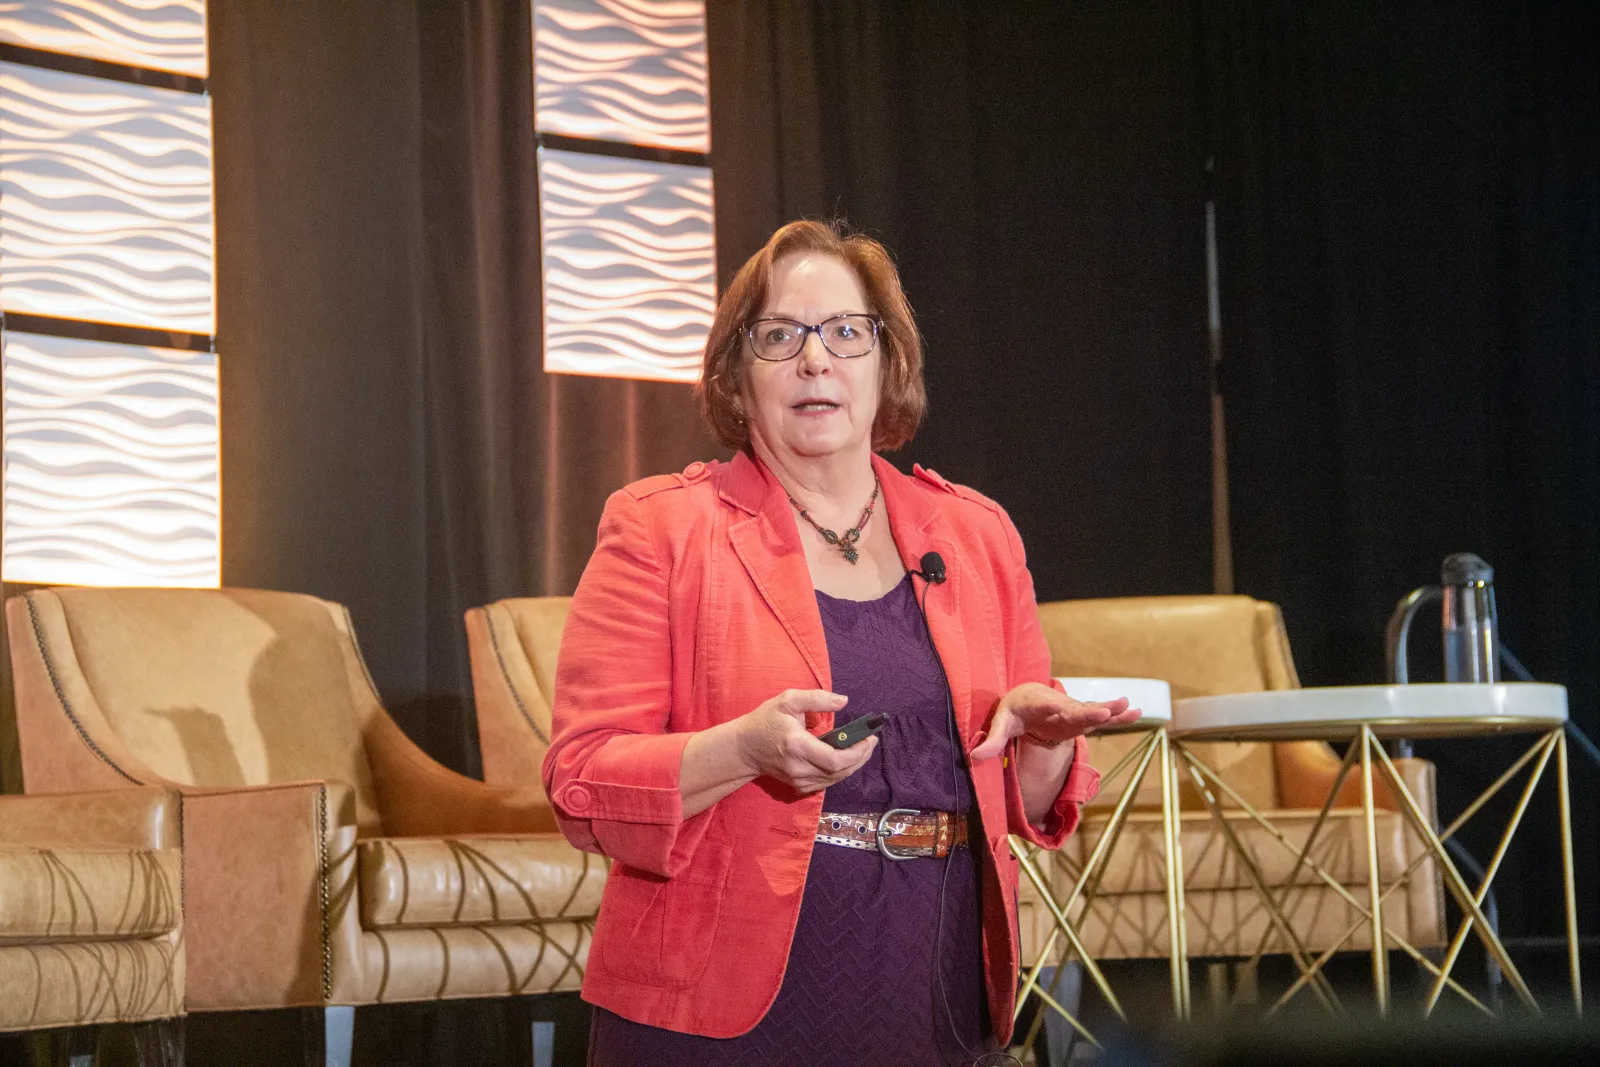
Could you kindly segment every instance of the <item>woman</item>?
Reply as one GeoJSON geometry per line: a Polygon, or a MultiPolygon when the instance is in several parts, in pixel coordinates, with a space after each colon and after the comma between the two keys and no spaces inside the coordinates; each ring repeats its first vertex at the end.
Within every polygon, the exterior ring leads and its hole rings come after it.
{"type": "Polygon", "coordinates": [[[743,267],[717,306],[698,391],[705,417],[735,458],[632,484],[610,498],[563,637],[545,784],[567,838],[614,860],[591,947],[583,994],[596,1005],[591,1064],[805,1065],[974,1063],[1009,1038],[1017,974],[1016,867],[1006,834],[1059,848],[1099,781],[1076,740],[1094,727],[1133,719],[1125,701],[1082,705],[1050,686],[1050,664],[1018,535],[1000,506],[921,467],[908,477],[874,454],[909,441],[925,410],[919,338],[892,263],[879,243],[817,222],[784,226],[743,267]],[[881,733],[840,751],[816,737],[871,712],[888,714],[881,733]]]}

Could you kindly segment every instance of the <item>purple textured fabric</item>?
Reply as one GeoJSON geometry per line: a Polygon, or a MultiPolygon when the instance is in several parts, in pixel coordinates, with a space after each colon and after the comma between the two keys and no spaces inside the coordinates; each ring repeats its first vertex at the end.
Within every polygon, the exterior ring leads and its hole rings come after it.
{"type": "MultiPolygon", "coordinates": [[[[639,1024],[596,1008],[589,1057],[590,1067],[885,1067],[969,1064],[992,1048],[983,977],[979,875],[968,847],[955,848],[948,861],[926,858],[895,862],[871,852],[819,843],[814,846],[798,923],[781,989],[766,1016],[747,1034],[728,1039],[706,1038],[639,1024]]],[[[861,771],[826,790],[824,810],[843,813],[879,812],[895,807],[967,812],[972,804],[971,783],[953,742],[946,682],[908,578],[876,601],[856,602],[818,594],[835,690],[850,697],[841,722],[878,710],[890,713],[877,749],[861,771]]]]}

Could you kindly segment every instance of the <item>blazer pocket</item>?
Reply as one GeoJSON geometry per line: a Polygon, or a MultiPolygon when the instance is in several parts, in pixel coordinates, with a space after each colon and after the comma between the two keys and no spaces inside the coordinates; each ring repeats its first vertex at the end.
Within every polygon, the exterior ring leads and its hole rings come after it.
{"type": "Polygon", "coordinates": [[[687,984],[698,979],[709,963],[733,850],[729,843],[709,838],[702,841],[692,866],[677,877],[667,879],[621,865],[606,888],[597,925],[595,948],[601,968],[621,979],[646,985],[687,984]]]}

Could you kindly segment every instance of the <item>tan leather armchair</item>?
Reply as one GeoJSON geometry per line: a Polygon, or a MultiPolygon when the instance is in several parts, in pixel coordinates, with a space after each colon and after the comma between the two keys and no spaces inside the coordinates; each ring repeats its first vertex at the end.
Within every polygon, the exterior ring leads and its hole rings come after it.
{"type": "Polygon", "coordinates": [[[405,736],[380,705],[343,607],[308,596],[251,590],[62,589],[32,592],[7,603],[25,786],[32,793],[166,784],[182,792],[184,905],[189,1011],[365,1003],[538,993],[579,988],[605,871],[562,840],[540,787],[500,788],[458,775],[432,761],[405,736]]]}
{"type": "Polygon", "coordinates": [[[168,1019],[183,1013],[185,958],[182,931],[177,795],[158,787],[54,796],[0,798],[0,1032],[168,1019]]]}
{"type": "Polygon", "coordinates": [[[541,782],[540,768],[549,744],[556,665],[571,597],[509,598],[467,611],[465,616],[485,781],[502,784],[541,782]]]}
{"type": "MultiPolygon", "coordinates": [[[[1176,596],[1066,601],[1040,604],[1039,612],[1057,676],[1149,677],[1169,681],[1174,698],[1299,687],[1283,621],[1277,606],[1242,596],[1176,596]]],[[[1136,797],[1134,813],[1111,855],[1097,900],[1080,922],[1085,947],[1098,958],[1166,957],[1168,945],[1157,774],[1150,773],[1136,797]]],[[[1271,921],[1193,786],[1191,777],[1180,768],[1187,935],[1190,957],[1246,957],[1254,955],[1271,921]]],[[[1341,758],[1322,741],[1274,744],[1193,744],[1189,749],[1293,840],[1304,841],[1336,777],[1341,758]]],[[[1347,778],[1313,854],[1359,900],[1365,900],[1367,874],[1358,777],[1347,778]]],[[[1359,916],[1336,892],[1302,868],[1285,908],[1291,927],[1310,951],[1327,949],[1359,916]]],[[[1444,943],[1442,883],[1430,859],[1384,905],[1389,927],[1419,947],[1444,943]]],[[[1100,795],[1086,810],[1082,828],[1058,855],[1054,867],[1059,886],[1068,890],[1104,826],[1128,773],[1103,783],[1100,795]]],[[[1380,873],[1386,882],[1400,875],[1425,849],[1381,792],[1378,828],[1380,873]]],[[[1281,888],[1295,863],[1290,853],[1230,801],[1228,821],[1274,888],[1281,888]]],[[[1397,765],[1408,786],[1433,817],[1434,766],[1423,760],[1398,760],[1397,765]]],[[[1036,953],[1052,927],[1038,898],[1027,892],[1022,905],[1024,944],[1036,953]]],[[[1124,735],[1090,739],[1091,760],[1101,770],[1109,769],[1138,738],[1124,735]]],[[[1370,948],[1370,932],[1364,926],[1345,948],[1370,948]]],[[[1270,931],[1266,952],[1288,951],[1277,931],[1270,931]]]]}

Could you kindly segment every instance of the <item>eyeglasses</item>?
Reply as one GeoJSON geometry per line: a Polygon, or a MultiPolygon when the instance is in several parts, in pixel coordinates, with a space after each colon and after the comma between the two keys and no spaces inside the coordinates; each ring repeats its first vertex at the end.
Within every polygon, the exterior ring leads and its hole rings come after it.
{"type": "Polygon", "coordinates": [[[811,326],[785,318],[761,318],[747,325],[744,331],[756,358],[776,362],[795,358],[802,350],[810,333],[815,332],[828,352],[839,358],[854,358],[868,355],[876,347],[881,321],[876,316],[861,314],[841,314],[811,326]]]}

